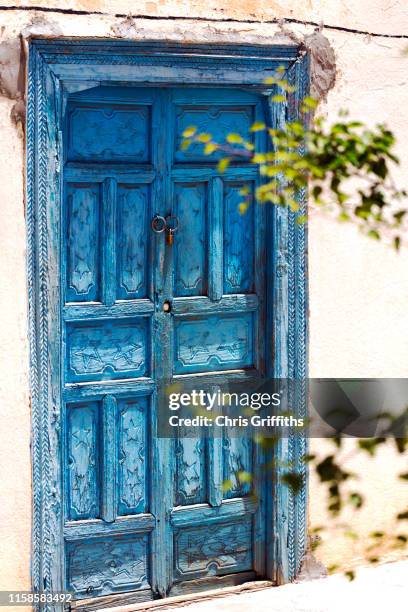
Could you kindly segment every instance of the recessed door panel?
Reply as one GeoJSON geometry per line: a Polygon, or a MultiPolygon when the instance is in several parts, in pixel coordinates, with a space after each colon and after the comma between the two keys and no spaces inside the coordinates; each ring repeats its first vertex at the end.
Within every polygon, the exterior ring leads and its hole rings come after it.
{"type": "Polygon", "coordinates": [[[121,299],[131,299],[147,297],[148,293],[149,253],[149,220],[151,189],[151,185],[129,184],[119,184],[117,195],[117,283],[116,298],[121,299]]]}
{"type": "Polygon", "coordinates": [[[149,439],[150,434],[148,424],[149,402],[147,398],[139,397],[118,400],[118,427],[118,515],[130,515],[149,511],[149,474],[150,474],[148,453],[150,440],[149,439]]]}
{"type": "Polygon", "coordinates": [[[87,403],[67,405],[67,506],[69,518],[73,520],[96,518],[100,516],[100,485],[99,481],[100,465],[100,405],[97,401],[87,403]]]}
{"type": "Polygon", "coordinates": [[[149,333],[149,325],[147,319],[139,318],[135,320],[125,320],[90,321],[83,323],[72,323],[67,326],[67,349],[68,381],[85,381],[126,378],[143,376],[148,373],[149,333]]]}
{"type": "Polygon", "coordinates": [[[208,442],[203,436],[199,437],[191,437],[187,428],[182,428],[176,441],[176,467],[175,499],[174,506],[186,506],[198,503],[203,503],[208,501],[207,488],[208,449],[208,442]]]}
{"type": "Polygon", "coordinates": [[[100,217],[101,199],[99,183],[80,183],[67,185],[66,194],[67,235],[66,240],[67,288],[67,301],[98,301],[100,297],[100,217]]]}
{"type": "Polygon", "coordinates": [[[240,208],[247,196],[254,198],[254,187],[253,182],[226,182],[224,184],[224,219],[223,264],[224,294],[249,293],[254,292],[255,284],[254,270],[255,256],[254,225],[254,207],[250,206],[244,213],[240,208]],[[243,195],[243,191],[248,191],[248,196],[243,195]]]}
{"type": "Polygon", "coordinates": [[[174,208],[179,224],[174,251],[175,296],[190,296],[207,295],[208,277],[208,225],[207,218],[208,182],[194,182],[192,183],[174,183],[174,208]]]}
{"type": "Polygon", "coordinates": [[[75,543],[68,546],[67,559],[68,586],[79,599],[86,597],[92,597],[135,590],[145,589],[149,587],[149,574],[148,565],[149,545],[148,538],[143,535],[137,535],[130,537],[119,537],[112,539],[101,539],[75,543]]]}
{"type": "MultiPolygon", "coordinates": [[[[223,155],[222,151],[215,151],[211,159],[205,154],[203,148],[200,144],[194,144],[186,150],[181,149],[182,134],[189,127],[193,126],[197,128],[197,132],[209,134],[216,138],[218,142],[224,143],[228,133],[249,134],[250,127],[254,121],[254,106],[224,105],[220,102],[219,104],[208,104],[203,105],[185,104],[176,106],[176,125],[175,156],[176,162],[208,162],[216,159],[220,159],[223,155]]],[[[249,135],[250,140],[253,140],[253,136],[249,135]]]]}
{"type": "Polygon", "coordinates": [[[111,104],[105,104],[85,105],[77,104],[72,106],[69,112],[69,143],[67,156],[70,161],[92,162],[96,161],[119,162],[148,162],[150,158],[150,110],[148,106],[130,107],[111,104]]]}
{"type": "Polygon", "coordinates": [[[252,367],[254,363],[253,342],[253,316],[250,312],[244,314],[187,318],[177,320],[175,326],[176,359],[175,368],[175,373],[199,372],[236,369],[252,367]]]}
{"type": "Polygon", "coordinates": [[[211,576],[226,575],[224,574],[250,570],[253,566],[252,539],[252,522],[250,518],[242,521],[237,521],[208,525],[204,527],[194,527],[182,529],[175,534],[175,576],[177,580],[183,580],[211,576]]]}

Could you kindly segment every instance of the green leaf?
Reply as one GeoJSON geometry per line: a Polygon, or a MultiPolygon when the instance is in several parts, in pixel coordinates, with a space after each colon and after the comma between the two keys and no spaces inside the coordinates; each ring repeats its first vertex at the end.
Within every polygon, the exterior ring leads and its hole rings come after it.
{"type": "Polygon", "coordinates": [[[224,492],[228,491],[232,489],[232,481],[230,480],[224,480],[222,484],[222,489],[224,492]]]}
{"type": "Polygon", "coordinates": [[[334,455],[329,455],[322,460],[316,467],[317,474],[319,475],[321,482],[337,481],[339,482],[345,480],[349,478],[349,474],[341,469],[339,465],[335,463],[334,459],[334,455]]]}
{"type": "Polygon", "coordinates": [[[257,164],[262,163],[264,163],[266,160],[266,155],[261,153],[255,153],[253,157],[252,158],[252,162],[257,164]]]}
{"type": "Polygon", "coordinates": [[[253,151],[255,147],[254,146],[251,142],[247,141],[244,140],[243,145],[245,149],[249,151],[253,151]]]}
{"type": "Polygon", "coordinates": [[[301,489],[303,483],[303,479],[302,475],[294,472],[288,472],[281,475],[281,483],[285,484],[291,488],[296,495],[301,489]]]}
{"type": "Polygon", "coordinates": [[[358,509],[362,507],[363,503],[363,498],[359,493],[353,492],[355,493],[351,493],[349,497],[350,502],[354,507],[358,509]]]}
{"type": "Polygon", "coordinates": [[[385,534],[384,533],[384,532],[379,531],[375,531],[370,534],[370,537],[375,539],[378,540],[383,539],[385,534]]]}
{"type": "Polygon", "coordinates": [[[235,133],[231,133],[227,135],[226,139],[229,143],[234,144],[242,144],[244,140],[240,134],[235,133]]]}
{"type": "Polygon", "coordinates": [[[286,198],[286,202],[292,212],[298,212],[300,208],[300,206],[298,202],[292,198],[286,198]]]}
{"type": "Polygon", "coordinates": [[[407,536],[403,534],[398,534],[400,535],[396,536],[396,540],[401,543],[404,544],[408,542],[408,538],[407,536]]]}
{"type": "Polygon", "coordinates": [[[283,167],[280,165],[266,166],[266,165],[260,167],[260,173],[264,176],[272,177],[282,173],[283,167]]]}
{"type": "Polygon", "coordinates": [[[183,131],[182,136],[185,138],[189,138],[195,135],[197,128],[194,126],[189,126],[183,131]]]}
{"type": "Polygon", "coordinates": [[[288,93],[294,93],[296,90],[296,86],[291,85],[290,86],[286,80],[282,80],[277,83],[279,87],[288,93]]]}
{"type": "Polygon", "coordinates": [[[374,456],[376,454],[377,448],[379,445],[385,442],[385,438],[371,438],[367,439],[362,439],[358,440],[357,445],[358,443],[359,448],[367,452],[370,456],[374,456]]]}
{"type": "Polygon", "coordinates": [[[322,192],[322,187],[319,185],[315,185],[312,190],[312,192],[313,198],[317,200],[321,194],[322,192]]]}
{"type": "Polygon", "coordinates": [[[406,438],[394,438],[394,441],[396,445],[397,449],[400,454],[404,453],[405,449],[407,445],[408,439],[406,438]]]}
{"type": "Polygon", "coordinates": [[[280,94],[276,94],[271,97],[271,101],[276,103],[280,103],[285,102],[286,99],[284,95],[280,94]]]}
{"type": "Polygon", "coordinates": [[[247,483],[251,482],[253,478],[251,473],[245,471],[241,471],[237,473],[238,478],[241,484],[242,483],[247,483]]]}
{"type": "Polygon", "coordinates": [[[249,187],[247,186],[243,186],[239,191],[240,195],[244,196],[248,196],[250,193],[249,187]]]}
{"type": "Polygon", "coordinates": [[[366,234],[371,238],[372,238],[376,240],[380,240],[380,235],[378,231],[373,229],[366,234]]]}
{"type": "Polygon", "coordinates": [[[353,581],[355,578],[355,572],[353,570],[349,570],[345,572],[345,576],[347,577],[349,581],[353,581]]]}
{"type": "Polygon", "coordinates": [[[401,210],[393,214],[394,219],[398,222],[401,222],[403,218],[407,213],[407,210],[401,210]]]}
{"type": "Polygon", "coordinates": [[[205,143],[210,142],[212,137],[211,138],[211,134],[206,133],[202,133],[195,137],[198,142],[205,143]]]}
{"type": "Polygon", "coordinates": [[[408,480],[408,472],[404,473],[403,473],[399,475],[399,478],[403,480],[408,480]]]}
{"type": "Polygon", "coordinates": [[[276,84],[277,81],[276,77],[272,76],[268,77],[266,77],[263,82],[268,85],[272,85],[276,84]]]}
{"type": "Polygon", "coordinates": [[[192,141],[190,140],[192,139],[186,139],[181,142],[180,149],[182,151],[184,151],[188,149],[192,141]]]}
{"type": "MultiPolygon", "coordinates": [[[[305,462],[309,462],[313,461],[316,457],[316,455],[312,454],[305,454],[303,457],[303,461],[305,462]]],[[[316,526],[315,530],[319,529],[316,526]]],[[[323,528],[319,528],[320,530],[323,528]]]]}
{"type": "Polygon", "coordinates": [[[232,158],[226,157],[219,161],[217,166],[218,172],[223,173],[227,169],[230,164],[232,158]]]}
{"type": "Polygon", "coordinates": [[[264,130],[266,127],[265,123],[261,122],[258,121],[253,123],[250,129],[250,132],[256,132],[264,130]]]}
{"type": "Polygon", "coordinates": [[[210,155],[219,148],[218,147],[215,143],[214,143],[210,142],[206,144],[204,148],[204,154],[206,155],[210,155]]]}
{"type": "Polygon", "coordinates": [[[318,103],[319,102],[315,99],[311,97],[305,97],[302,102],[305,106],[311,109],[315,109],[317,107],[318,103]]]}

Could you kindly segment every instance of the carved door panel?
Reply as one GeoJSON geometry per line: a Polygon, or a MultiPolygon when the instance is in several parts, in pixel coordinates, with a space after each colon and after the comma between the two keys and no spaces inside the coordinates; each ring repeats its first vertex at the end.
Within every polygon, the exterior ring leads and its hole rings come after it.
{"type": "Polygon", "coordinates": [[[79,599],[132,592],[133,600],[173,594],[194,588],[208,588],[216,575],[234,583],[263,575],[265,550],[264,483],[259,452],[249,439],[231,436],[226,428],[222,438],[196,438],[160,439],[157,435],[157,391],[161,381],[190,380],[214,385],[264,374],[265,298],[265,223],[263,207],[251,206],[245,216],[238,212],[242,186],[256,187],[256,170],[246,163],[233,164],[220,179],[216,169],[217,153],[209,159],[198,146],[180,151],[181,133],[191,124],[222,139],[228,132],[243,132],[262,117],[262,106],[257,95],[235,90],[134,88],[101,86],[69,97],[64,128],[64,192],[62,262],[62,337],[64,418],[62,435],[64,455],[64,527],[67,587],[79,599]],[[163,235],[154,235],[149,224],[154,214],[178,216],[179,228],[172,246],[166,246],[163,235]],[[251,484],[239,481],[241,471],[256,475],[251,484]],[[163,310],[164,301],[171,302],[171,312],[163,310]]]}

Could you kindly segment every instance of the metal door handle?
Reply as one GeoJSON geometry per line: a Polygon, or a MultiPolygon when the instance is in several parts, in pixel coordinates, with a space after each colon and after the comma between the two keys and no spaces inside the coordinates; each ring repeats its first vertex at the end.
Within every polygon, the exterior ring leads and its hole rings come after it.
{"type": "Polygon", "coordinates": [[[178,229],[179,223],[179,219],[173,215],[169,215],[165,218],[160,215],[155,215],[151,222],[151,226],[152,230],[156,233],[162,233],[166,230],[166,243],[170,246],[173,244],[174,236],[178,229]]]}
{"type": "Polygon", "coordinates": [[[151,222],[151,226],[152,230],[156,233],[161,233],[165,231],[166,227],[166,220],[163,216],[157,215],[155,215],[152,220],[151,222]]]}
{"type": "Polygon", "coordinates": [[[178,231],[179,221],[177,217],[173,215],[170,215],[166,217],[166,244],[170,246],[172,246],[174,241],[174,234],[178,231]]]}

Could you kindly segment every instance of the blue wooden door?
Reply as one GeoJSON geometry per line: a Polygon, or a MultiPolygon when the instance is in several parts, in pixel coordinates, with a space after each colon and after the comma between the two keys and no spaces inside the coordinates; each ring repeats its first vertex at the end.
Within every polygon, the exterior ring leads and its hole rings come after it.
{"type": "Polygon", "coordinates": [[[191,382],[197,388],[259,377],[265,373],[265,312],[266,224],[263,206],[251,206],[246,215],[238,213],[242,186],[256,189],[256,170],[247,163],[233,164],[221,178],[216,170],[217,154],[207,158],[199,146],[180,151],[181,133],[191,124],[222,139],[228,132],[246,132],[253,122],[263,118],[263,107],[258,95],[240,89],[100,87],[69,97],[64,128],[64,207],[62,216],[63,364],[64,527],[67,587],[79,599],[128,593],[143,599],[211,587],[214,583],[233,584],[265,575],[265,482],[260,449],[247,438],[233,436],[226,427],[223,436],[167,439],[157,437],[157,398],[160,384],[191,382]],[[154,215],[175,215],[180,223],[172,246],[167,245],[163,234],[155,234],[150,227],[154,215]],[[251,484],[238,478],[243,471],[254,475],[251,484]]]}

